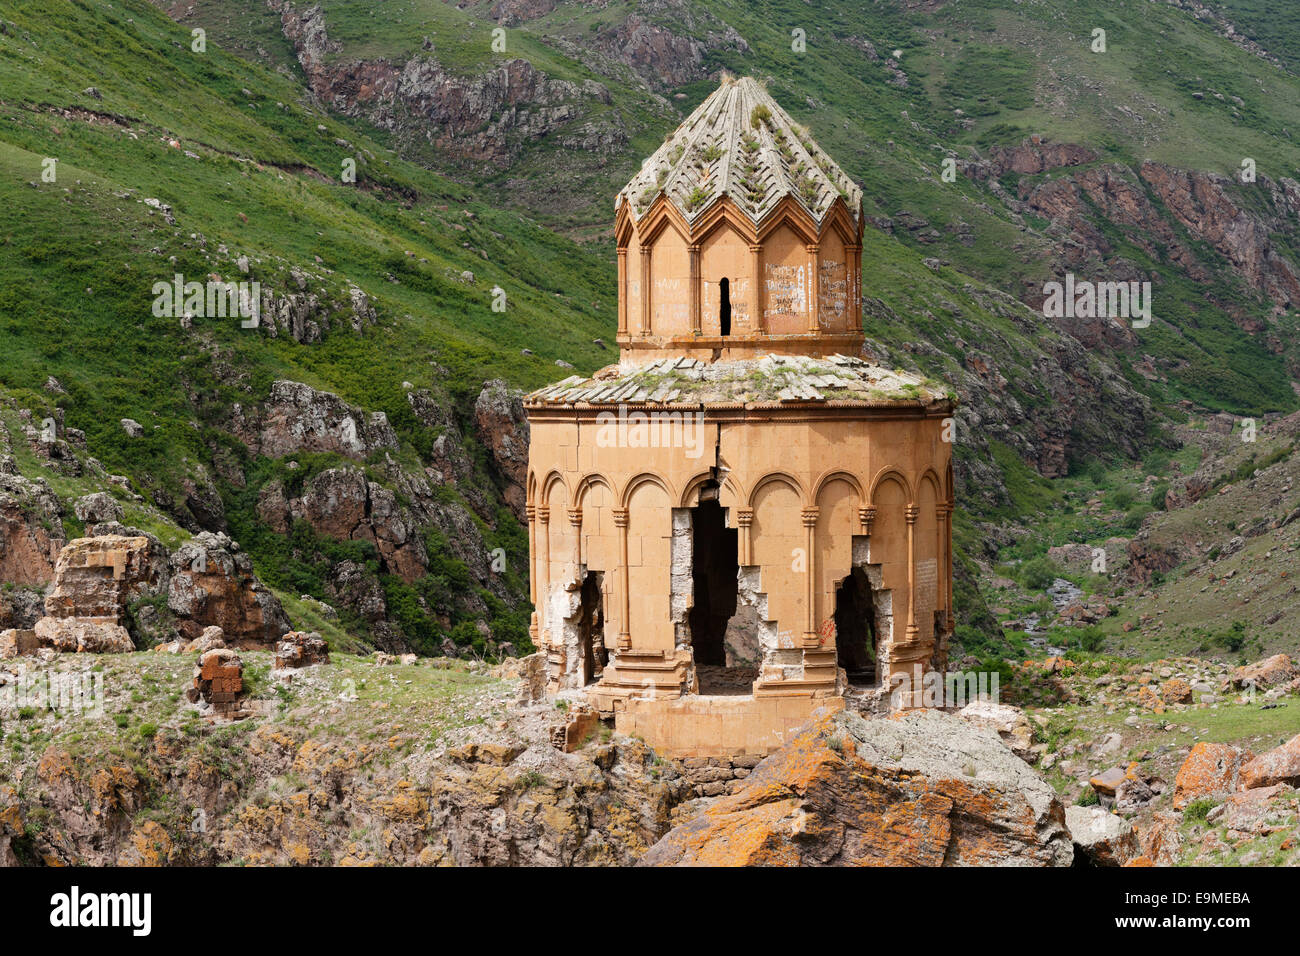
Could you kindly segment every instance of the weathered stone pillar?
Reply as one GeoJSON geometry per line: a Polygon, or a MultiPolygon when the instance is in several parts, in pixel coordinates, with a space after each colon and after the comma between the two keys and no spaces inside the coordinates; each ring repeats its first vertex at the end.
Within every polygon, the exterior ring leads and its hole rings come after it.
{"type": "Polygon", "coordinates": [[[627,317],[628,282],[627,263],[627,250],[624,246],[617,249],[618,277],[618,321],[617,334],[622,336],[628,333],[627,317]]]}
{"type": "Polygon", "coordinates": [[[622,608],[621,625],[617,646],[620,651],[631,649],[630,626],[630,603],[628,562],[629,558],[629,544],[628,540],[629,510],[624,508],[612,510],[615,525],[619,530],[620,552],[619,575],[622,608]]]}
{"type": "Polygon", "coordinates": [[[745,566],[753,565],[751,528],[754,514],[753,508],[738,508],[736,512],[736,518],[739,535],[738,547],[740,558],[740,565],[745,566]]]}
{"type": "Polygon", "coordinates": [[[582,508],[570,508],[568,511],[569,522],[573,530],[575,540],[573,554],[575,572],[577,574],[582,565],[581,551],[582,508]]]}
{"type": "Polygon", "coordinates": [[[919,632],[916,622],[915,611],[916,600],[915,549],[915,524],[920,512],[916,505],[908,505],[905,512],[907,527],[907,552],[909,597],[908,610],[908,622],[906,628],[906,642],[910,645],[917,641],[919,632]]]}
{"type": "Polygon", "coordinates": [[[808,316],[808,331],[814,333],[820,331],[818,275],[819,253],[819,244],[807,244],[805,248],[808,258],[808,281],[807,294],[808,316]]]}
{"type": "Polygon", "coordinates": [[[819,647],[819,636],[817,632],[815,595],[816,589],[817,564],[815,549],[815,530],[820,510],[816,506],[803,508],[801,514],[805,529],[806,545],[806,599],[807,603],[806,618],[806,626],[804,636],[804,646],[811,648],[819,647]]]}
{"type": "Polygon", "coordinates": [[[550,513],[549,506],[540,506],[535,510],[538,522],[539,560],[537,591],[538,602],[536,606],[540,609],[542,632],[545,640],[549,643],[549,631],[551,622],[546,619],[550,570],[549,566],[550,558],[549,525],[550,513]]]}
{"type": "Polygon", "coordinates": [[[862,331],[861,301],[859,275],[861,267],[861,246],[846,246],[846,265],[849,295],[849,312],[847,328],[851,332],[862,331]]]}
{"type": "Polygon", "coordinates": [[[948,524],[952,511],[951,507],[945,503],[939,503],[936,507],[936,553],[939,574],[943,575],[938,582],[939,586],[935,601],[939,610],[948,611],[950,607],[946,584],[948,573],[948,550],[947,546],[948,524]]]}
{"type": "Polygon", "coordinates": [[[534,647],[539,647],[539,639],[537,569],[537,507],[533,504],[526,504],[526,519],[528,524],[529,546],[529,576],[530,602],[535,606],[530,618],[529,634],[534,647]]]}
{"type": "Polygon", "coordinates": [[[766,331],[763,307],[763,281],[761,255],[762,251],[762,245],[756,243],[748,245],[751,255],[751,271],[753,279],[753,298],[752,302],[753,314],[752,318],[753,328],[756,332],[761,333],[766,331]]]}
{"type": "Polygon", "coordinates": [[[688,247],[689,263],[689,306],[692,333],[700,334],[702,330],[702,319],[700,255],[701,248],[699,244],[692,244],[688,247]]]}
{"type": "Polygon", "coordinates": [[[642,335],[649,335],[651,331],[651,249],[643,245],[640,249],[641,261],[641,318],[640,331],[642,335]]]}

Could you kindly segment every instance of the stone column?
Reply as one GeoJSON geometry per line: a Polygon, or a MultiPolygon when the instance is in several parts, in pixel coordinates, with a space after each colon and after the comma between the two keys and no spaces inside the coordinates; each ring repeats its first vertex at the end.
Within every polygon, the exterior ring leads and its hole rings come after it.
{"type": "Polygon", "coordinates": [[[538,625],[537,554],[537,535],[536,531],[537,515],[537,507],[533,504],[526,504],[526,519],[528,524],[529,546],[529,578],[530,602],[535,605],[530,620],[529,633],[533,644],[537,648],[539,634],[538,625]]]}
{"type": "Polygon", "coordinates": [[[620,548],[619,579],[620,583],[622,612],[621,629],[617,639],[619,651],[631,649],[629,574],[628,564],[629,550],[628,537],[629,513],[628,509],[613,509],[613,517],[615,525],[619,530],[620,548]]]}
{"type": "Polygon", "coordinates": [[[907,528],[908,572],[909,605],[908,610],[908,622],[906,628],[906,641],[910,646],[918,640],[919,630],[916,623],[915,612],[916,597],[915,580],[915,524],[920,512],[916,505],[908,505],[905,512],[907,528]]]}
{"type": "Polygon", "coordinates": [[[581,544],[582,508],[570,508],[568,512],[569,521],[573,531],[575,539],[573,553],[575,575],[582,566],[581,553],[581,544]]]}
{"type": "Polygon", "coordinates": [[[651,331],[651,249],[643,245],[640,249],[641,259],[641,320],[640,331],[642,335],[649,335],[651,331]]]}
{"type": "Polygon", "coordinates": [[[539,523],[538,534],[539,569],[536,590],[538,601],[536,605],[540,610],[540,622],[544,631],[549,633],[549,622],[546,618],[547,592],[549,587],[550,563],[549,525],[550,513],[550,506],[538,506],[536,510],[536,516],[539,523]]]}
{"type": "Polygon", "coordinates": [[[753,566],[751,529],[754,513],[753,508],[738,508],[736,512],[736,518],[739,535],[738,547],[741,566],[753,566]]]}
{"type": "Polygon", "coordinates": [[[806,620],[806,628],[804,636],[804,647],[815,648],[819,646],[819,637],[817,629],[815,596],[816,588],[817,564],[815,550],[815,529],[820,509],[815,506],[802,509],[801,515],[805,529],[806,547],[806,599],[807,603],[806,620]]]}
{"type": "Polygon", "coordinates": [[[947,527],[952,511],[946,503],[939,503],[936,507],[936,540],[937,572],[941,576],[937,582],[937,593],[936,598],[939,609],[946,611],[950,610],[949,597],[946,584],[948,559],[946,542],[947,536],[947,527]]]}
{"type": "Polygon", "coordinates": [[[621,246],[617,251],[618,275],[618,321],[617,334],[621,336],[626,335],[628,331],[627,317],[628,295],[627,249],[621,246]]]}
{"type": "Polygon", "coordinates": [[[805,248],[808,258],[808,286],[807,290],[808,320],[808,331],[814,333],[820,331],[818,275],[819,244],[807,244],[805,248]]]}
{"type": "Polygon", "coordinates": [[[859,275],[861,267],[861,246],[848,246],[846,250],[846,262],[849,296],[848,332],[862,331],[861,299],[859,275]]]}
{"type": "Polygon", "coordinates": [[[700,252],[701,248],[699,244],[692,244],[688,247],[689,263],[689,305],[692,333],[700,334],[702,330],[701,283],[702,279],[700,269],[700,252]]]}
{"type": "Polygon", "coordinates": [[[766,332],[766,327],[763,308],[763,284],[761,254],[763,245],[755,243],[749,245],[751,256],[751,271],[753,279],[752,322],[754,331],[760,334],[766,332]]]}

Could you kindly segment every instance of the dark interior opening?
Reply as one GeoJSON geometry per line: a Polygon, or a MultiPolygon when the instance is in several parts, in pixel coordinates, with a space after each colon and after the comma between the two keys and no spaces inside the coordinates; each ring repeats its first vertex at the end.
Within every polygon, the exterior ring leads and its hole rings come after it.
{"type": "Polygon", "coordinates": [[[844,669],[849,683],[855,685],[874,685],[876,681],[876,667],[877,653],[875,611],[871,587],[866,572],[860,568],[856,568],[837,585],[834,617],[838,666],[844,669]]]}
{"type": "Polygon", "coordinates": [[[599,680],[608,661],[608,652],[605,646],[603,606],[599,573],[588,571],[583,581],[578,612],[583,660],[583,681],[585,685],[599,680]]]}
{"type": "Polygon", "coordinates": [[[731,328],[731,305],[729,295],[729,279],[724,277],[720,281],[720,324],[722,337],[729,336],[731,328]]]}
{"type": "Polygon", "coordinates": [[[738,540],[737,531],[726,527],[724,510],[717,500],[702,500],[692,512],[693,558],[693,587],[694,601],[688,617],[695,663],[699,665],[725,667],[727,663],[725,641],[727,625],[737,608],[738,540]]]}

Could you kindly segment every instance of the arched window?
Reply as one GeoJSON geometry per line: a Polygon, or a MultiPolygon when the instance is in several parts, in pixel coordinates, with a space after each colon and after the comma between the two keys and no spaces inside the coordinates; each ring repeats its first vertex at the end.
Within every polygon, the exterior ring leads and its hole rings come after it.
{"type": "Polygon", "coordinates": [[[722,336],[729,336],[731,328],[731,305],[729,295],[729,279],[724,277],[720,281],[720,327],[722,336]]]}

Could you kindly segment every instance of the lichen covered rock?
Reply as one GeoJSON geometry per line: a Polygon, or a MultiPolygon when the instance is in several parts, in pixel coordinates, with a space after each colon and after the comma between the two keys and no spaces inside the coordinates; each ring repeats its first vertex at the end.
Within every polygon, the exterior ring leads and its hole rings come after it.
{"type": "Polygon", "coordinates": [[[763,760],[746,779],[742,788],[666,834],[641,860],[641,865],[1070,865],[1074,853],[1061,802],[1048,784],[1003,744],[994,731],[935,711],[911,711],[892,719],[868,721],[850,712],[818,716],[783,748],[763,760]]]}

